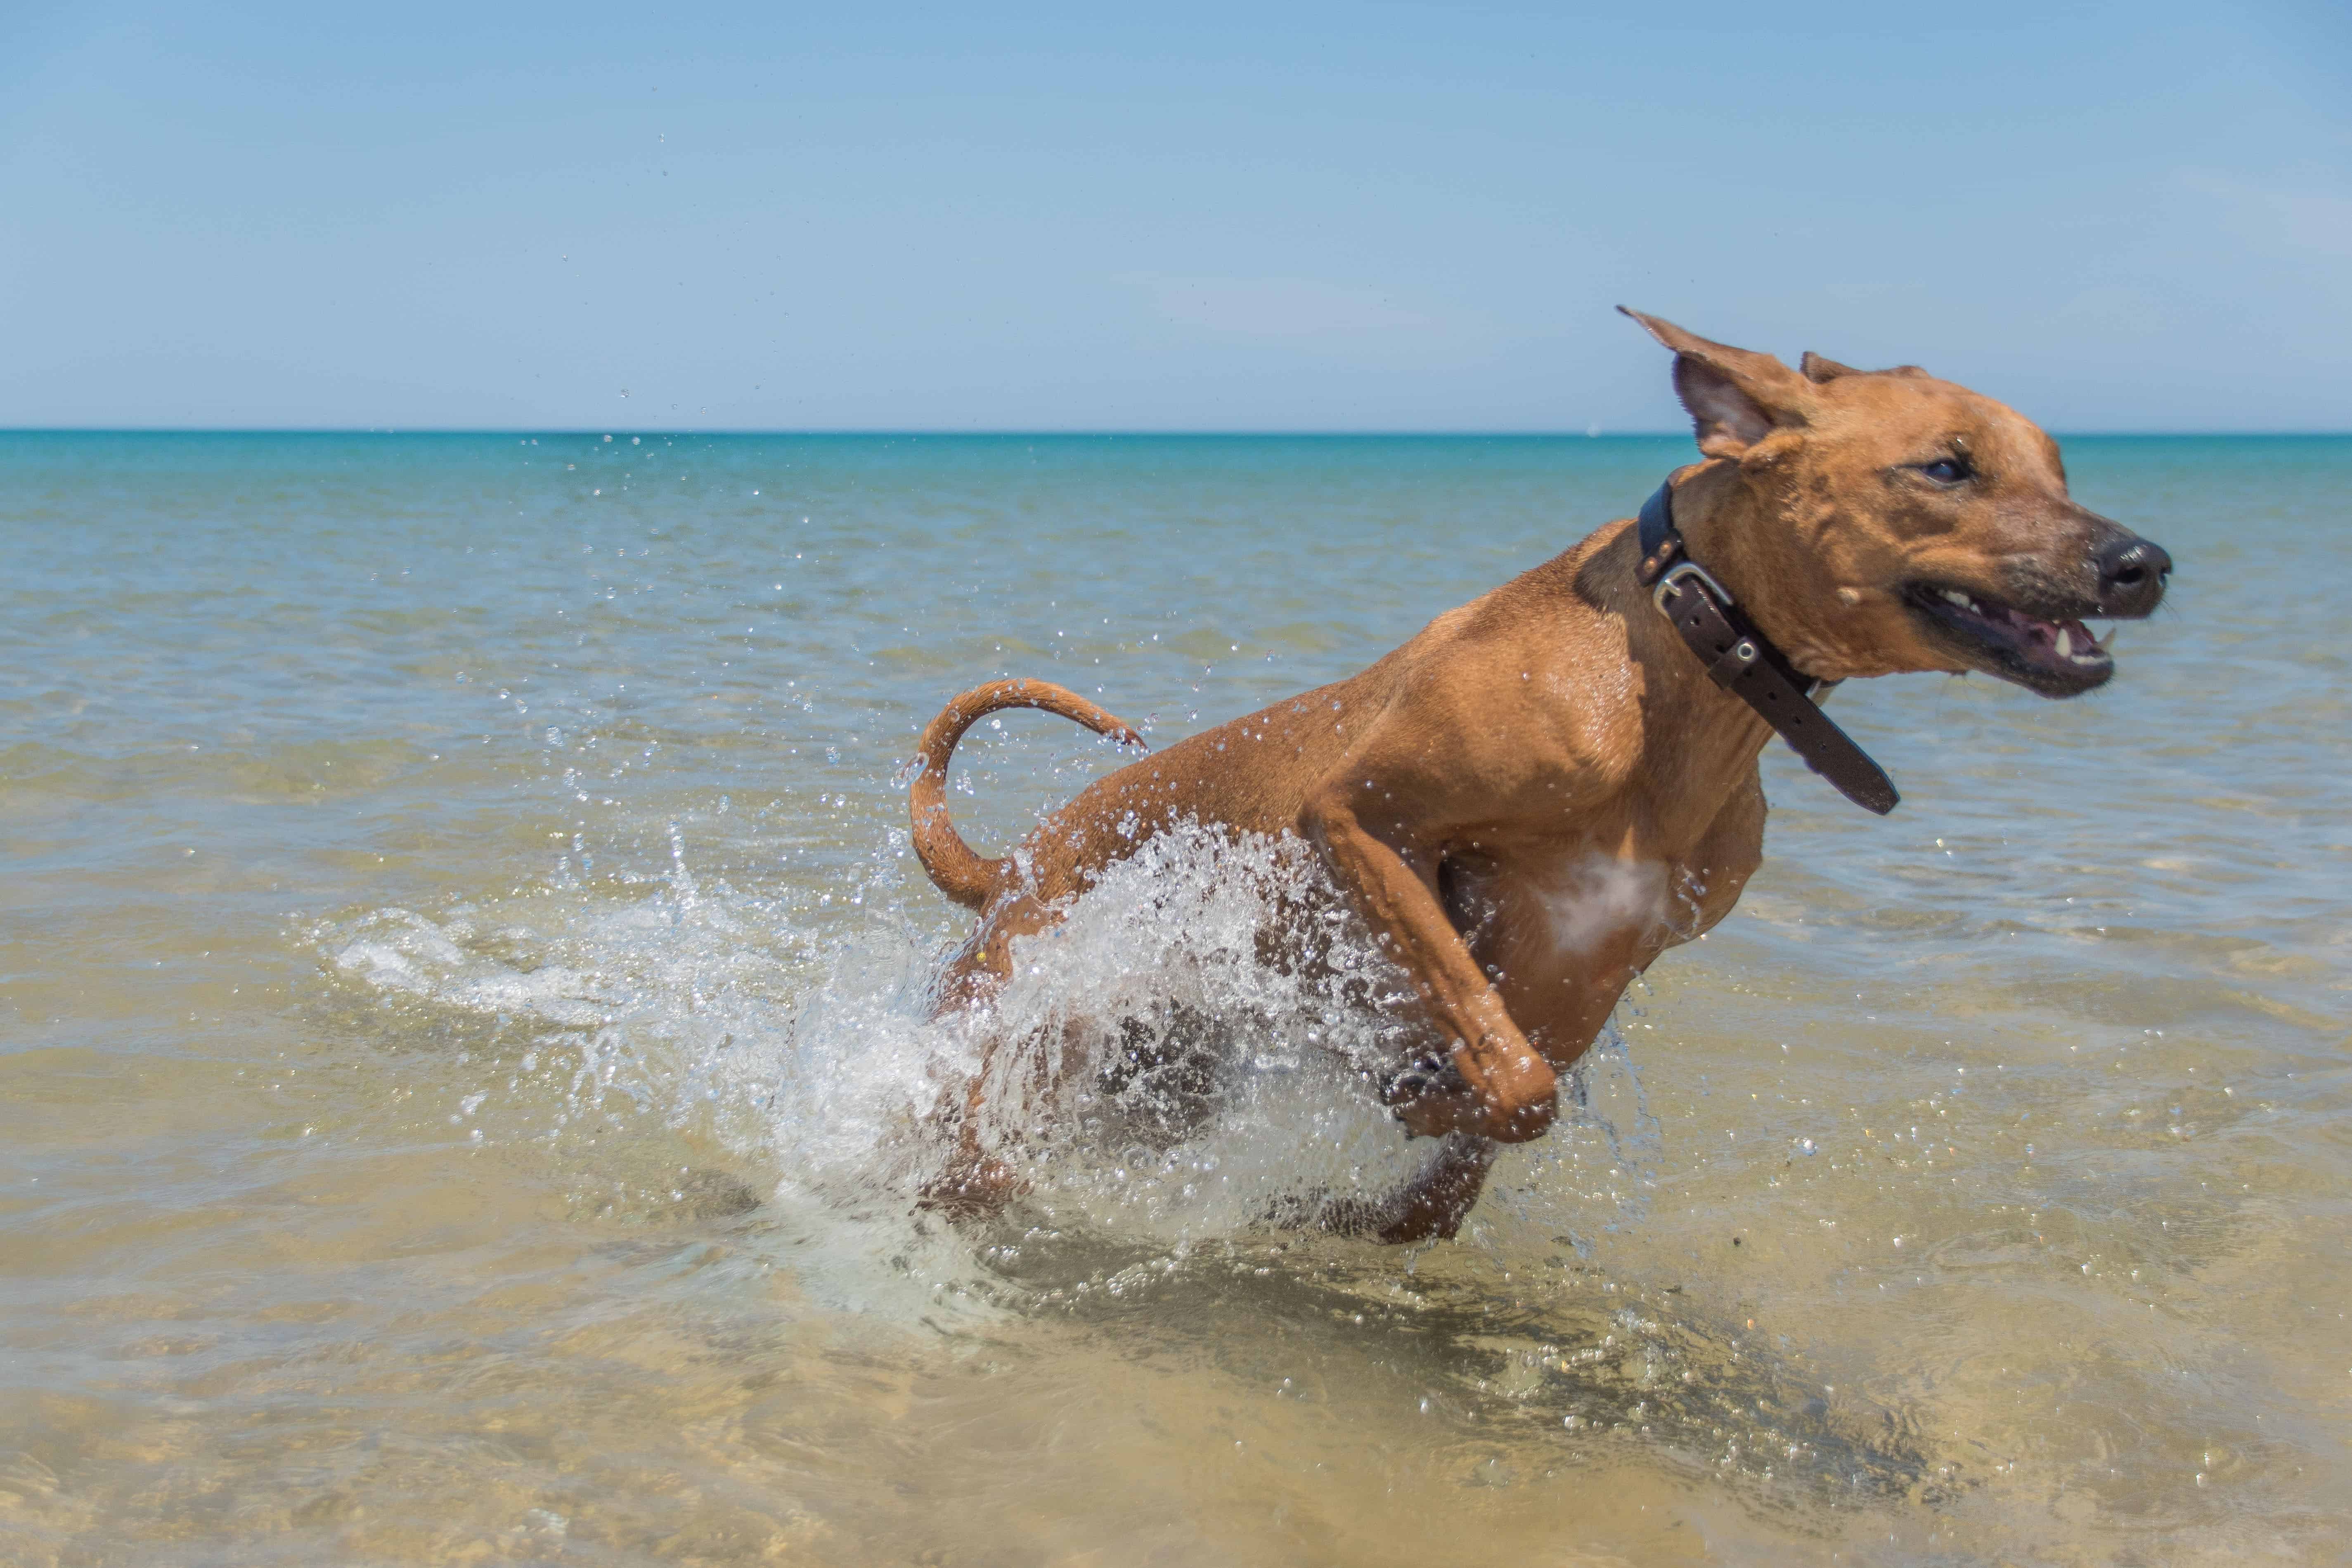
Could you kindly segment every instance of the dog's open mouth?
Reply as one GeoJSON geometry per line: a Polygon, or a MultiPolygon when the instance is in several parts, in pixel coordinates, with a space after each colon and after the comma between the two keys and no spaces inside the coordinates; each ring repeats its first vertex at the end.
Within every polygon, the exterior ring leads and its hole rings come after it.
{"type": "Polygon", "coordinates": [[[1906,592],[1910,607],[1935,629],[1938,640],[1969,655],[1970,665],[2049,696],[2073,695],[2103,685],[2115,671],[2108,647],[2113,631],[2105,639],[2095,637],[2080,618],[2042,616],[1979,593],[1937,584],[1916,584],[1906,592]]]}

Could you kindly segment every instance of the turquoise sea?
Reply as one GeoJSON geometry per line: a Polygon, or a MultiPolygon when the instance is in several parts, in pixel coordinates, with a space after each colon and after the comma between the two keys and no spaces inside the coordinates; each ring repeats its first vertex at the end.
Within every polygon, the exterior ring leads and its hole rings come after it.
{"type": "MultiPolygon", "coordinates": [[[[1072,1001],[1180,992],[1251,1042],[1227,1111],[1178,1146],[1078,1147],[1003,1222],[960,1230],[913,1209],[928,1107],[953,1051],[925,1022],[923,986],[966,926],[905,852],[903,770],[916,731],[954,691],[1003,673],[1058,679],[1168,740],[1361,667],[1449,609],[1628,512],[1691,449],[1685,438],[532,436],[0,434],[0,1563],[34,1564],[387,1563],[2164,1563],[2340,1562],[2352,1504],[2352,659],[2336,637],[2352,577],[2352,437],[2074,437],[2064,444],[2078,498],[2167,545],[2179,563],[2164,612],[2122,630],[2113,686],[2063,704],[1971,678],[1852,684],[1834,710],[1905,789],[1891,819],[1861,815],[1775,747],[1767,865],[1729,921],[1661,962],[1620,1013],[1561,1128],[1506,1160],[1461,1241],[1403,1253],[1270,1227],[1267,1200],[1301,1184],[1404,1170],[1403,1138],[1322,1061],[1318,1031],[1355,1028],[1251,960],[1253,907],[1214,854],[1180,855],[1079,910],[1041,986],[1072,1001]]],[[[960,752],[957,811],[975,843],[1001,845],[1115,757],[1058,721],[1015,713],[960,752]]]]}

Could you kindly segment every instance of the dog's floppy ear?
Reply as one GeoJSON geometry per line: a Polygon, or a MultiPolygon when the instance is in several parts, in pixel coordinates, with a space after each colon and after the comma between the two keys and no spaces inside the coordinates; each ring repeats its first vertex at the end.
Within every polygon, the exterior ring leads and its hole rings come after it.
{"type": "Polygon", "coordinates": [[[1808,351],[1801,359],[1801,369],[1807,378],[1816,384],[1823,384],[1843,376],[1861,374],[1876,374],[1914,378],[1927,378],[1929,374],[1918,365],[1900,365],[1875,372],[1865,372],[1808,351]]]}
{"type": "Polygon", "coordinates": [[[1801,425],[1811,384],[1769,354],[1738,349],[1700,338],[1667,321],[1620,306],[1620,310],[1643,326],[1660,343],[1675,352],[1674,380],[1676,395],[1694,419],[1697,446],[1707,456],[1736,458],[1777,426],[1801,425]]]}

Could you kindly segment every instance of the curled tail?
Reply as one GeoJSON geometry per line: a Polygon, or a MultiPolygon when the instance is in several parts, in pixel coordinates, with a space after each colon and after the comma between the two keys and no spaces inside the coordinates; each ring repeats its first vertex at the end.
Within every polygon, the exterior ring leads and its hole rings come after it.
{"type": "Polygon", "coordinates": [[[1071,720],[1122,743],[1141,746],[1143,738],[1130,726],[1068,689],[1041,680],[1008,679],[980,686],[957,697],[927,726],[919,744],[919,771],[910,788],[913,846],[932,882],[950,899],[974,910],[982,908],[1004,883],[1012,872],[1012,858],[983,858],[964,841],[950,822],[945,791],[950,759],[958,742],[974,721],[998,710],[1019,707],[1041,709],[1071,720]]]}

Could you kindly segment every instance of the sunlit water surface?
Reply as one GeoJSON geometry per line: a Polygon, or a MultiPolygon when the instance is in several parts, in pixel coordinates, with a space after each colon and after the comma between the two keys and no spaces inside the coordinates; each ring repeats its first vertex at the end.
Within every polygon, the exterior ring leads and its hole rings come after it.
{"type": "MultiPolygon", "coordinates": [[[[2080,498],[2167,542],[2182,564],[2165,614],[2123,631],[2115,686],[2071,704],[1937,677],[1848,687],[1837,711],[1907,792],[1888,821],[1853,811],[1775,748],[1767,863],[1735,917],[1636,988],[1549,1139],[1508,1155],[1460,1242],[1402,1253],[1269,1226],[1285,1194],[1390,1180],[1416,1156],[1346,1069],[1388,1027],[1376,960],[1316,984],[1258,968],[1252,933],[1295,866],[1276,848],[1171,844],[1088,899],[1006,1002],[1023,1018],[1182,1016],[1223,1044],[1227,1081],[1203,1127],[1139,1127],[1104,1093],[1033,1151],[1033,1195],[1000,1223],[959,1230],[915,1209],[929,1106],[971,1042],[926,1021],[925,990],[966,928],[906,853],[900,775],[915,731],[955,689],[1007,672],[1078,685],[1163,741],[1361,667],[1428,620],[1631,510],[1688,447],[1662,440],[687,439],[0,436],[0,1559],[12,1563],[1891,1563],[2336,1562],[2352,1525],[2352,1083],[2347,1079],[2352,730],[2341,605],[2352,584],[2352,441],[2077,439],[2067,447],[2080,498]]],[[[1117,758],[1066,724],[1021,713],[966,743],[955,800],[974,839],[999,845],[1117,758]]]]}

